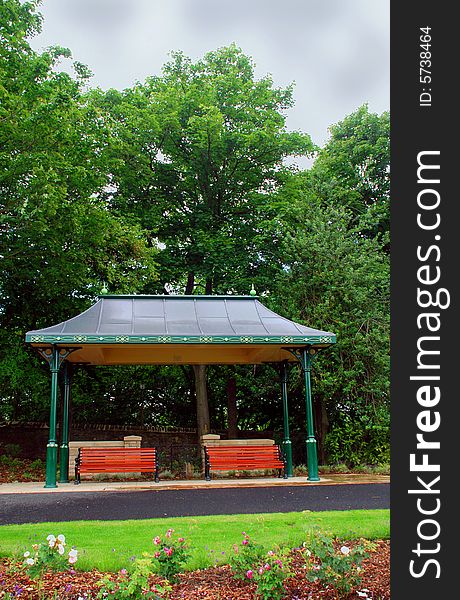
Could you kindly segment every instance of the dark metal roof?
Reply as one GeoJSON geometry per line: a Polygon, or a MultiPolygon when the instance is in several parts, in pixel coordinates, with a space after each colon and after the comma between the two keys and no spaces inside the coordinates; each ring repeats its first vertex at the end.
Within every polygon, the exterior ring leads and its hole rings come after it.
{"type": "Polygon", "coordinates": [[[35,344],[61,344],[65,343],[102,344],[146,344],[170,343],[175,344],[286,344],[326,346],[336,342],[335,334],[310,328],[287,319],[266,308],[256,297],[245,296],[151,296],[103,295],[96,303],[83,313],[56,325],[26,333],[26,341],[35,344]]]}

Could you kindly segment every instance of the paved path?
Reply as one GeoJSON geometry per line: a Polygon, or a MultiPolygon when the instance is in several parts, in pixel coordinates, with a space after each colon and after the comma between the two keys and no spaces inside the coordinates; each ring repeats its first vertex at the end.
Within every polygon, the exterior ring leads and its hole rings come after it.
{"type": "Polygon", "coordinates": [[[0,524],[15,524],[53,521],[142,519],[164,517],[276,512],[365,509],[390,508],[390,487],[389,483],[363,484],[323,485],[264,487],[245,487],[225,489],[182,489],[170,490],[116,491],[101,493],[84,491],[75,492],[20,494],[0,494],[0,524]]]}

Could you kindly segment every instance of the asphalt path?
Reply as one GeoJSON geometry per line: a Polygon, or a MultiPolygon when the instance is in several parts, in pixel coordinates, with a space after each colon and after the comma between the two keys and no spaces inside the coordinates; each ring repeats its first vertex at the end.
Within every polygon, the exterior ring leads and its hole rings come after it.
{"type": "Polygon", "coordinates": [[[12,524],[83,520],[116,520],[187,516],[195,516],[245,513],[249,514],[262,513],[331,510],[374,509],[390,508],[390,484],[376,484],[324,485],[212,489],[162,490],[89,492],[16,494],[0,494],[0,525],[12,524]]]}

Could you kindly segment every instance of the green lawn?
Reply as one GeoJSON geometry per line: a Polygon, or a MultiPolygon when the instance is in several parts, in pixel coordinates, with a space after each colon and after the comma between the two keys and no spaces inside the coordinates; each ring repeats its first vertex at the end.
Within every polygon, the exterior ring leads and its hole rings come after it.
{"type": "Polygon", "coordinates": [[[141,556],[142,552],[153,550],[152,537],[162,535],[170,527],[190,542],[194,552],[186,568],[193,569],[208,567],[216,561],[225,562],[227,554],[235,543],[239,543],[242,538],[241,534],[244,530],[256,541],[266,546],[267,550],[277,544],[293,547],[300,545],[305,539],[305,533],[316,526],[336,536],[347,539],[361,537],[370,539],[389,538],[389,510],[356,510],[352,511],[303,512],[221,516],[167,518],[144,520],[110,521],[81,521],[0,526],[0,556],[11,556],[29,549],[32,544],[45,539],[49,533],[65,535],[69,548],[74,545],[80,552],[78,568],[86,570],[94,567],[104,571],[114,571],[129,566],[131,556],[141,556]]]}

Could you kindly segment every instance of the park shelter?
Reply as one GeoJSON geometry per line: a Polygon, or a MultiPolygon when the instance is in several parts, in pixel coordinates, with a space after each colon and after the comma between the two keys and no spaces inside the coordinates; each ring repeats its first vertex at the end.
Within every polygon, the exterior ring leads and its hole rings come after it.
{"type": "Polygon", "coordinates": [[[310,328],[287,319],[275,313],[262,304],[256,296],[101,295],[94,305],[84,312],[57,325],[28,332],[25,339],[48,361],[51,372],[50,432],[47,448],[46,487],[56,487],[56,478],[58,445],[56,433],[58,374],[62,365],[64,372],[64,395],[60,452],[60,482],[68,482],[68,417],[73,365],[112,365],[259,364],[266,363],[281,364],[284,429],[283,447],[288,463],[288,473],[292,475],[292,452],[289,434],[287,396],[287,363],[299,361],[304,374],[305,384],[308,479],[318,481],[316,441],[314,433],[310,377],[312,358],[320,350],[336,342],[335,334],[310,328]]]}

